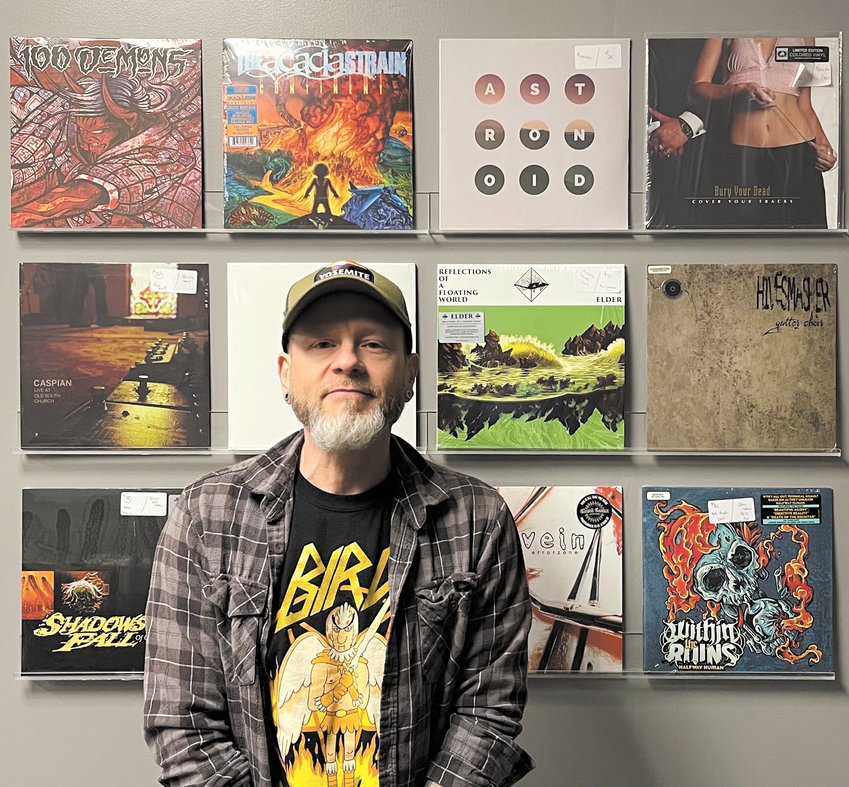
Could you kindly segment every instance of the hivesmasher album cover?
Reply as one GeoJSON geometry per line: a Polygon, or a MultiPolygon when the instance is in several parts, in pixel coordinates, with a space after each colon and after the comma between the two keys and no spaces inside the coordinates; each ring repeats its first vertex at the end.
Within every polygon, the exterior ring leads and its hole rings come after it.
{"type": "Polygon", "coordinates": [[[649,449],[676,451],[835,451],[838,443],[837,408],[837,267],[832,264],[730,264],[692,264],[648,267],[648,380],[647,437],[649,449]]]}
{"type": "Polygon", "coordinates": [[[208,265],[202,264],[146,263],[114,264],[88,263],[22,263],[20,269],[21,448],[83,448],[87,447],[152,448],[209,447],[210,443],[209,294],[208,265]]]}
{"type": "Polygon", "coordinates": [[[23,489],[21,601],[21,673],[25,675],[139,673],[143,670],[145,649],[145,611],[154,551],[176,490],[58,489],[23,489]]]}
{"type": "Polygon", "coordinates": [[[225,227],[314,230],[409,230],[414,228],[412,62],[412,41],[406,40],[305,39],[224,39],[224,63],[225,227]]]}
{"type": "MultiPolygon", "coordinates": [[[[302,428],[289,405],[284,402],[277,367],[277,357],[281,350],[281,332],[285,295],[294,283],[308,275],[344,274],[347,268],[356,268],[358,264],[347,261],[339,262],[323,268],[313,263],[297,262],[275,263],[257,263],[241,261],[227,264],[228,305],[227,326],[229,354],[227,370],[228,392],[228,445],[231,450],[251,452],[264,451],[279,439],[302,428]]],[[[417,298],[416,265],[412,263],[369,263],[366,267],[385,276],[397,285],[403,293],[412,325],[414,348],[417,349],[417,298]]],[[[391,431],[412,445],[417,445],[417,397],[415,385],[412,396],[391,431]]]]}
{"type": "Polygon", "coordinates": [[[643,516],[644,670],[650,672],[719,676],[747,674],[779,674],[783,677],[833,674],[832,490],[823,488],[738,488],[644,487],[643,492],[643,516]]]}
{"type": "Polygon", "coordinates": [[[647,45],[647,121],[646,226],[651,229],[710,228],[826,229],[842,227],[839,160],[842,36],[821,37],[648,38],[647,45]]]}
{"type": "Polygon", "coordinates": [[[438,352],[437,407],[437,448],[441,450],[614,450],[624,448],[625,324],[625,277],[623,265],[546,265],[530,264],[438,265],[437,302],[438,352]]]}
{"type": "Polygon", "coordinates": [[[440,174],[439,227],[446,231],[528,230],[612,230],[628,228],[628,173],[630,40],[621,38],[547,39],[444,39],[440,41],[440,174]]]}
{"type": "Polygon", "coordinates": [[[11,37],[10,42],[11,177],[11,227],[16,228],[197,228],[202,226],[202,142],[201,41],[192,39],[76,39],[11,37]]]}
{"type": "Polygon", "coordinates": [[[498,487],[513,515],[521,539],[532,608],[532,620],[529,638],[529,672],[536,673],[581,672],[621,672],[623,662],[623,583],[622,576],[623,530],[622,488],[613,486],[576,487],[498,487]]]}

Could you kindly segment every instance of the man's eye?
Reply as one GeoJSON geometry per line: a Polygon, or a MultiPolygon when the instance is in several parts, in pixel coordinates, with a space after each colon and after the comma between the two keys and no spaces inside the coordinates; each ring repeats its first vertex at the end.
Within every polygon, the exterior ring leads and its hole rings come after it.
{"type": "Polygon", "coordinates": [[[326,349],[332,347],[332,342],[328,341],[320,341],[313,343],[312,347],[316,349],[326,349]]]}

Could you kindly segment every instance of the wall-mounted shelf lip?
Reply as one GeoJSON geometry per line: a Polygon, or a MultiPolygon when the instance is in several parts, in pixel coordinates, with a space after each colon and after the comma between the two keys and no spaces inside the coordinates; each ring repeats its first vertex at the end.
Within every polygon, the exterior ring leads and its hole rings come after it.
{"type": "Polygon", "coordinates": [[[430,456],[444,458],[455,456],[463,457],[482,456],[529,456],[588,457],[614,457],[631,456],[688,458],[703,457],[715,457],[720,458],[739,457],[786,458],[841,458],[841,450],[825,451],[772,451],[695,451],[691,450],[673,451],[663,451],[640,448],[625,448],[606,450],[562,450],[516,449],[505,450],[495,449],[436,449],[425,452],[430,456]]]}

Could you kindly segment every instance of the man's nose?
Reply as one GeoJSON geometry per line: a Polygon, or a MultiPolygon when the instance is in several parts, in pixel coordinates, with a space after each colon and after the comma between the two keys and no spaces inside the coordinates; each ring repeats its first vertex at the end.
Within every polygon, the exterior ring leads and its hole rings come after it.
{"type": "Polygon", "coordinates": [[[359,347],[353,342],[341,342],[338,348],[334,360],[334,369],[343,373],[356,373],[364,371],[364,367],[360,353],[359,347]]]}

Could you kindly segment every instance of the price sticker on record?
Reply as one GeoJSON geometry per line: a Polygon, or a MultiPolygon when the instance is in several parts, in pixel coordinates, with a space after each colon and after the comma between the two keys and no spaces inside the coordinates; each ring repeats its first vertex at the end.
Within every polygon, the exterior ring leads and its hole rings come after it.
{"type": "Polygon", "coordinates": [[[120,512],[121,516],[140,516],[163,517],[168,514],[168,495],[164,492],[138,492],[123,491],[121,495],[120,512]]]}
{"type": "Polygon", "coordinates": [[[173,268],[154,268],[151,272],[151,288],[155,291],[164,293],[197,294],[197,271],[173,268]]]}

